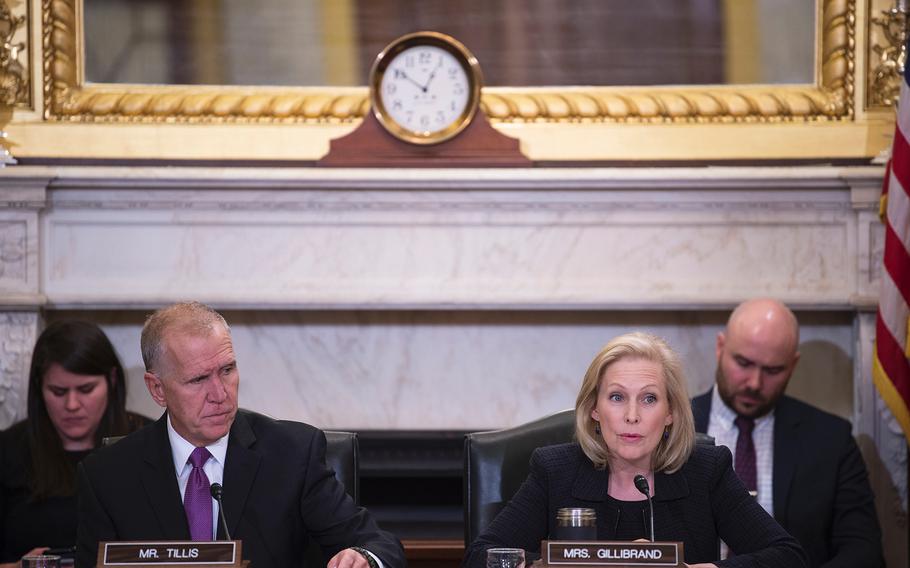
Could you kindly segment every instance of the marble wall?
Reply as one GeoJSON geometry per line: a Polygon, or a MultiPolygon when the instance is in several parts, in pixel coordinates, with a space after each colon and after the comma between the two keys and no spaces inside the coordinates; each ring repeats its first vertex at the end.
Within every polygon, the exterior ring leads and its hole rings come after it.
{"type": "Polygon", "coordinates": [[[280,417],[305,420],[326,428],[471,430],[511,426],[572,405],[580,379],[595,352],[614,335],[640,328],[665,336],[682,354],[693,394],[709,388],[714,370],[714,339],[732,306],[747,297],[773,295],[795,306],[802,324],[802,358],[789,392],[852,420],[876,487],[892,566],[907,566],[907,456],[905,440],[875,391],[870,375],[882,240],[876,215],[881,167],[443,170],[396,170],[14,167],[0,173],[0,427],[23,417],[29,346],[45,320],[82,316],[102,323],[129,369],[129,407],[154,417],[159,412],[145,392],[137,340],[144,316],[162,303],[195,298],[223,310],[232,325],[242,376],[241,405],[280,417]]]}
{"type": "MultiPolygon", "coordinates": [[[[476,430],[512,426],[573,405],[581,379],[593,356],[611,337],[634,329],[646,330],[664,336],[683,356],[692,394],[706,391],[712,383],[714,370],[714,339],[728,314],[718,311],[681,312],[659,311],[384,311],[320,312],[282,311],[227,311],[241,371],[241,405],[278,417],[296,419],[333,429],[411,429],[476,430]]],[[[853,316],[848,312],[801,312],[803,357],[790,391],[849,419],[853,411],[853,316]]],[[[129,406],[152,417],[161,413],[149,398],[142,380],[143,370],[138,345],[144,311],[49,311],[48,318],[90,317],[102,324],[118,350],[130,376],[129,406]]]]}

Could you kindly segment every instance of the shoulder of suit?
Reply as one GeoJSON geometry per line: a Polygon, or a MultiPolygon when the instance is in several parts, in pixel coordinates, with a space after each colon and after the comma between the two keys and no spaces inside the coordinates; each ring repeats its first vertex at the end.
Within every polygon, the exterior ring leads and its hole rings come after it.
{"type": "Polygon", "coordinates": [[[533,458],[540,463],[546,466],[559,465],[569,463],[577,463],[581,458],[586,458],[579,444],[575,442],[565,443],[540,447],[534,450],[533,454],[533,458]]]}
{"type": "Polygon", "coordinates": [[[273,436],[281,438],[285,437],[298,440],[302,438],[309,439],[321,431],[312,425],[297,421],[285,420],[280,420],[255,412],[248,410],[242,409],[238,411],[238,416],[245,420],[260,441],[262,437],[273,436]]]}
{"type": "Polygon", "coordinates": [[[784,413],[791,414],[798,417],[802,420],[816,423],[825,428],[845,428],[849,431],[852,431],[852,425],[848,420],[823,410],[815,406],[800,400],[784,395],[779,402],[775,413],[777,417],[784,413]]]}
{"type": "Polygon", "coordinates": [[[116,462],[118,466],[123,464],[130,463],[142,456],[147,455],[150,446],[149,442],[155,434],[156,422],[147,422],[147,424],[109,445],[97,448],[82,460],[83,467],[87,469],[111,467],[112,462],[116,462]]]}
{"type": "Polygon", "coordinates": [[[712,470],[718,467],[725,467],[725,462],[732,462],[732,455],[730,451],[726,446],[718,445],[697,444],[684,467],[689,470],[712,470]]]}

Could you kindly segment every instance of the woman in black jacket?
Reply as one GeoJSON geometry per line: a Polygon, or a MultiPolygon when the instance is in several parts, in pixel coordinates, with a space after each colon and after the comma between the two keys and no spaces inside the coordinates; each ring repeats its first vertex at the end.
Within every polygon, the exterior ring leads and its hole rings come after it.
{"type": "Polygon", "coordinates": [[[662,339],[647,334],[631,333],[613,339],[597,355],[585,375],[576,402],[576,443],[538,448],[532,456],[530,474],[508,505],[467,549],[464,566],[483,568],[487,548],[518,547],[537,553],[541,541],[554,533],[557,510],[564,507],[589,507],[597,512],[597,539],[629,541],[650,538],[648,503],[634,483],[635,476],[644,475],[653,491],[655,540],[684,542],[685,561],[694,567],[804,567],[808,563],[799,543],[779,526],[747,491],[732,469],[732,457],[727,447],[696,446],[693,416],[679,358],[662,339]],[[725,560],[719,560],[719,538],[724,540],[735,555],[725,560]]]}

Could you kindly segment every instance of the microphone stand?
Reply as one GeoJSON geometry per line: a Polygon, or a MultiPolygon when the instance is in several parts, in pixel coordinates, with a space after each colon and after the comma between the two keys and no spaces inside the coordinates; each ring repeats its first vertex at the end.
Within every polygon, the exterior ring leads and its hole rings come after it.
{"type": "Polygon", "coordinates": [[[650,519],[650,532],[651,542],[655,542],[654,515],[653,505],[648,482],[646,477],[640,474],[635,476],[634,483],[637,489],[647,497],[649,507],[650,519]]]}
{"type": "Polygon", "coordinates": [[[210,488],[211,494],[218,504],[220,521],[227,540],[232,540],[229,531],[226,521],[222,499],[223,491],[221,484],[217,483],[212,483],[210,488]]]}

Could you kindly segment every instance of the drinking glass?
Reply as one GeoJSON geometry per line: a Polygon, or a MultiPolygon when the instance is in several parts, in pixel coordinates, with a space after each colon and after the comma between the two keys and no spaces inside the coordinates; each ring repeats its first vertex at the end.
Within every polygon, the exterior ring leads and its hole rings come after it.
{"type": "Polygon", "coordinates": [[[24,556],[21,560],[21,568],[60,568],[61,557],[56,555],[35,555],[33,556],[24,556]]]}
{"type": "Polygon", "coordinates": [[[525,550],[516,548],[490,548],[487,552],[486,568],[525,568],[525,550]]]}

